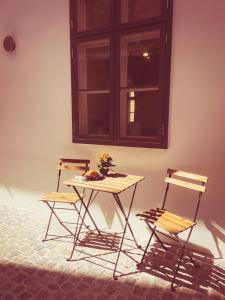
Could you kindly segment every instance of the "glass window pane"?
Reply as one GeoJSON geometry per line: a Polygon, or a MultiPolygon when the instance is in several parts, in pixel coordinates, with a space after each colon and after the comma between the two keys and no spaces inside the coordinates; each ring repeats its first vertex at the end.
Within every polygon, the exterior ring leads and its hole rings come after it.
{"type": "Polygon", "coordinates": [[[120,115],[120,137],[126,137],[130,136],[135,137],[155,137],[158,135],[160,108],[159,94],[157,90],[149,89],[150,90],[121,90],[120,115]]]}
{"type": "Polygon", "coordinates": [[[121,87],[139,87],[154,86],[158,86],[159,80],[159,64],[160,30],[154,30],[154,31],[123,36],[121,40],[121,55],[120,59],[121,67],[121,87]]]}
{"type": "Polygon", "coordinates": [[[121,0],[121,23],[136,22],[141,21],[147,19],[160,17],[162,14],[162,0],[121,0]]]}
{"type": "Polygon", "coordinates": [[[79,135],[109,135],[109,96],[110,96],[109,92],[98,92],[100,93],[92,92],[80,92],[79,95],[79,135]]]}
{"type": "Polygon", "coordinates": [[[109,89],[110,65],[110,53],[109,40],[105,39],[101,40],[80,43],[78,47],[78,79],[79,89],[85,90],[94,89],[109,89]]]}
{"type": "Polygon", "coordinates": [[[105,29],[110,27],[112,22],[111,19],[111,0],[77,0],[77,28],[78,32],[93,30],[101,29],[105,29]]]}

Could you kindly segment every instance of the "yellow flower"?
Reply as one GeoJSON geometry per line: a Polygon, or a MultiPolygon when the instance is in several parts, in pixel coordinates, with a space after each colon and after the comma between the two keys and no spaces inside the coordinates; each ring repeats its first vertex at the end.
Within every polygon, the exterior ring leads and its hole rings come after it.
{"type": "Polygon", "coordinates": [[[109,153],[102,153],[100,156],[100,160],[107,162],[109,158],[109,153]]]}
{"type": "Polygon", "coordinates": [[[97,163],[98,170],[103,174],[102,172],[105,170],[110,170],[110,167],[116,166],[112,163],[113,160],[111,156],[110,157],[109,153],[101,153],[99,156],[97,163]]]}

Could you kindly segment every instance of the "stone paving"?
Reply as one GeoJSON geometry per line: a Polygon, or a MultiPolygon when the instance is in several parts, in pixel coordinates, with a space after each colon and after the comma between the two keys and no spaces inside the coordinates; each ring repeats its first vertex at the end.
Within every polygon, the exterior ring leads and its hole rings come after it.
{"type": "MultiPolygon", "coordinates": [[[[193,268],[189,263],[184,264],[176,282],[182,285],[175,292],[171,292],[170,287],[171,270],[174,265],[174,258],[166,253],[155,244],[149,253],[143,268],[138,270],[135,263],[140,260],[141,252],[132,246],[130,240],[126,240],[127,255],[122,254],[119,264],[119,280],[113,280],[112,275],[116,253],[113,249],[118,246],[119,236],[113,236],[107,233],[100,239],[94,232],[89,231],[83,235],[83,241],[74,254],[75,261],[66,261],[72,249],[72,239],[64,239],[42,242],[48,218],[40,212],[27,208],[21,208],[11,205],[0,205],[0,300],[26,299],[83,300],[102,300],[106,299],[123,300],[192,300],[200,299],[215,300],[225,299],[225,270],[214,264],[213,260],[202,255],[193,253],[200,263],[200,269],[193,268]]],[[[53,229],[57,229],[56,224],[53,229]]]]}

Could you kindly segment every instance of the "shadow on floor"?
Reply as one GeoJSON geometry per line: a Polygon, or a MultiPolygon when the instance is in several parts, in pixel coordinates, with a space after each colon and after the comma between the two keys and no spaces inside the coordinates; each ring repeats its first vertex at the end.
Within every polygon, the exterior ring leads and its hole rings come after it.
{"type": "MultiPolygon", "coordinates": [[[[216,248],[217,249],[218,255],[217,259],[223,259],[224,257],[224,256],[220,247],[220,240],[223,243],[225,243],[225,236],[221,229],[220,231],[213,223],[212,220],[203,220],[206,227],[212,235],[213,240],[214,240],[216,248]]],[[[221,228],[223,227],[221,226],[220,226],[221,228]]]]}
{"type": "MultiPolygon", "coordinates": [[[[112,275],[115,268],[115,264],[118,253],[121,240],[122,233],[110,233],[105,231],[101,228],[101,236],[94,230],[86,232],[81,239],[80,238],[77,247],[76,245],[75,251],[71,260],[72,262],[85,261],[93,265],[98,266],[102,269],[107,269],[112,275]]],[[[124,264],[127,271],[131,265],[136,266],[141,256],[140,250],[133,246],[134,242],[131,238],[125,237],[120,257],[123,255],[122,262],[120,258],[120,262],[119,265],[124,264]],[[124,257],[128,259],[124,262],[124,257]],[[130,263],[126,263],[129,259],[130,263]]],[[[117,268],[118,275],[123,276],[128,275],[117,268]]],[[[139,271],[135,269],[132,273],[139,273],[139,271]]]]}
{"type": "MultiPolygon", "coordinates": [[[[189,252],[193,259],[199,266],[199,268],[195,267],[191,262],[189,257],[185,256],[183,260],[175,282],[179,286],[183,286],[191,289],[198,292],[206,294],[209,288],[213,289],[224,295],[225,295],[225,269],[219,266],[214,264],[213,256],[209,253],[207,254],[198,250],[190,249],[189,247],[189,252]]],[[[176,265],[178,257],[176,254],[164,250],[159,243],[155,242],[150,249],[145,258],[143,264],[139,268],[140,271],[149,273],[150,274],[156,276],[169,282],[171,282],[173,277],[175,265],[176,265]]],[[[167,245],[173,252],[179,253],[179,249],[173,245],[167,243],[166,247],[167,245]]]]}
{"type": "Polygon", "coordinates": [[[120,243],[121,237],[117,234],[113,234],[101,231],[101,235],[98,234],[94,232],[94,230],[87,232],[84,237],[80,242],[79,245],[81,246],[98,249],[109,250],[114,251],[118,251],[120,243]]]}
{"type": "MultiPolygon", "coordinates": [[[[190,289],[194,292],[208,295],[209,287],[223,295],[225,295],[225,269],[219,266],[214,264],[213,256],[210,252],[206,253],[206,248],[204,251],[195,245],[191,244],[193,248],[189,248],[189,252],[192,257],[199,266],[199,268],[194,267],[188,256],[185,256],[183,260],[175,282],[176,285],[190,289]]],[[[81,261],[83,260],[94,265],[113,271],[115,261],[113,261],[111,255],[109,260],[107,255],[118,252],[118,247],[120,240],[120,236],[106,233],[104,233],[100,236],[93,231],[86,233],[76,250],[84,255],[73,261],[81,261]],[[107,250],[109,252],[101,252],[92,254],[92,252],[87,253],[83,249],[89,249],[107,250]],[[105,263],[112,264],[109,268],[105,263]]],[[[164,250],[158,242],[155,242],[151,247],[141,267],[130,272],[130,268],[128,267],[125,273],[123,264],[123,271],[118,271],[118,277],[122,278],[129,277],[128,275],[141,273],[142,272],[150,274],[157,278],[165,280],[169,285],[172,280],[176,263],[177,263],[178,256],[171,252],[164,250]]],[[[130,265],[135,265],[140,262],[143,251],[130,245],[131,240],[126,239],[124,243],[125,247],[120,255],[126,255],[132,263],[130,265]]],[[[176,253],[179,253],[179,248],[172,244],[166,243],[170,250],[176,253]]]]}
{"type": "MultiPolygon", "coordinates": [[[[13,299],[32,299],[37,300],[42,299],[67,300],[93,300],[114,299],[123,300],[140,299],[153,300],[162,299],[166,300],[185,299],[191,295],[192,299],[211,299],[210,296],[203,298],[201,294],[196,294],[196,298],[187,290],[185,291],[175,292],[171,292],[169,288],[161,288],[154,284],[150,286],[141,285],[137,282],[131,281],[118,281],[103,279],[95,276],[76,274],[71,274],[46,270],[27,266],[18,265],[11,263],[6,264],[0,264],[0,299],[4,300],[13,299]]],[[[213,296],[213,299],[221,299],[223,298],[213,296]]]]}
{"type": "Polygon", "coordinates": [[[224,289],[224,271],[216,268],[210,260],[206,278],[211,276],[214,280],[204,286],[214,287],[206,293],[200,293],[198,289],[182,287],[171,293],[169,280],[155,273],[151,277],[151,265],[146,266],[146,269],[142,272],[136,268],[136,261],[140,261],[142,250],[129,247],[135,244],[129,239],[125,240],[124,247],[126,254],[122,253],[119,266],[124,274],[116,281],[112,279],[112,270],[114,266],[114,259],[118,252],[118,235],[114,238],[110,235],[103,236],[101,241],[89,231],[83,233],[81,237],[85,240],[85,234],[90,234],[85,247],[81,244],[77,249],[75,258],[80,261],[68,262],[66,260],[73,246],[73,239],[65,239],[65,241],[56,240],[41,243],[46,227],[42,213],[33,213],[29,210],[21,209],[19,207],[1,206],[0,211],[0,300],[24,300],[28,299],[37,300],[68,300],[103,300],[107,299],[118,300],[211,300],[220,300],[225,299],[222,294],[217,294],[215,290],[224,289]],[[79,251],[89,251],[91,256],[96,256],[96,258],[85,259],[79,251]],[[101,259],[96,266],[96,261],[99,254],[101,259]],[[108,257],[103,255],[111,251],[108,257]],[[130,266],[126,266],[129,260],[130,266]],[[131,273],[133,267],[135,273],[131,273]]]}

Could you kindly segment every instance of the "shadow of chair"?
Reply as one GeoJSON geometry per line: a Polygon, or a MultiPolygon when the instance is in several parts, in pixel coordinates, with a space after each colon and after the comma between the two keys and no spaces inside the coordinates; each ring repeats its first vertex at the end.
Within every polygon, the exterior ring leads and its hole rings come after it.
{"type": "MultiPolygon", "coordinates": [[[[199,268],[197,268],[191,263],[188,255],[184,255],[178,272],[175,281],[177,285],[182,286],[203,294],[207,294],[210,287],[225,296],[225,269],[219,266],[214,264],[214,258],[210,252],[195,246],[195,248],[192,244],[189,248],[189,253],[199,266],[199,268]]],[[[166,251],[157,240],[151,247],[150,251],[148,251],[143,262],[139,267],[139,271],[144,272],[162,279],[166,281],[171,282],[173,278],[174,270],[174,266],[177,262],[177,257],[176,253],[177,249],[176,245],[166,242],[163,243],[172,251],[166,251]]]]}
{"type": "Polygon", "coordinates": [[[203,221],[206,227],[209,231],[211,234],[215,244],[216,250],[217,248],[218,256],[214,259],[222,260],[220,259],[225,259],[224,255],[220,246],[220,242],[223,242],[221,243],[225,244],[225,239],[224,228],[223,230],[218,228],[214,225],[212,220],[206,219],[203,218],[203,221]]]}

